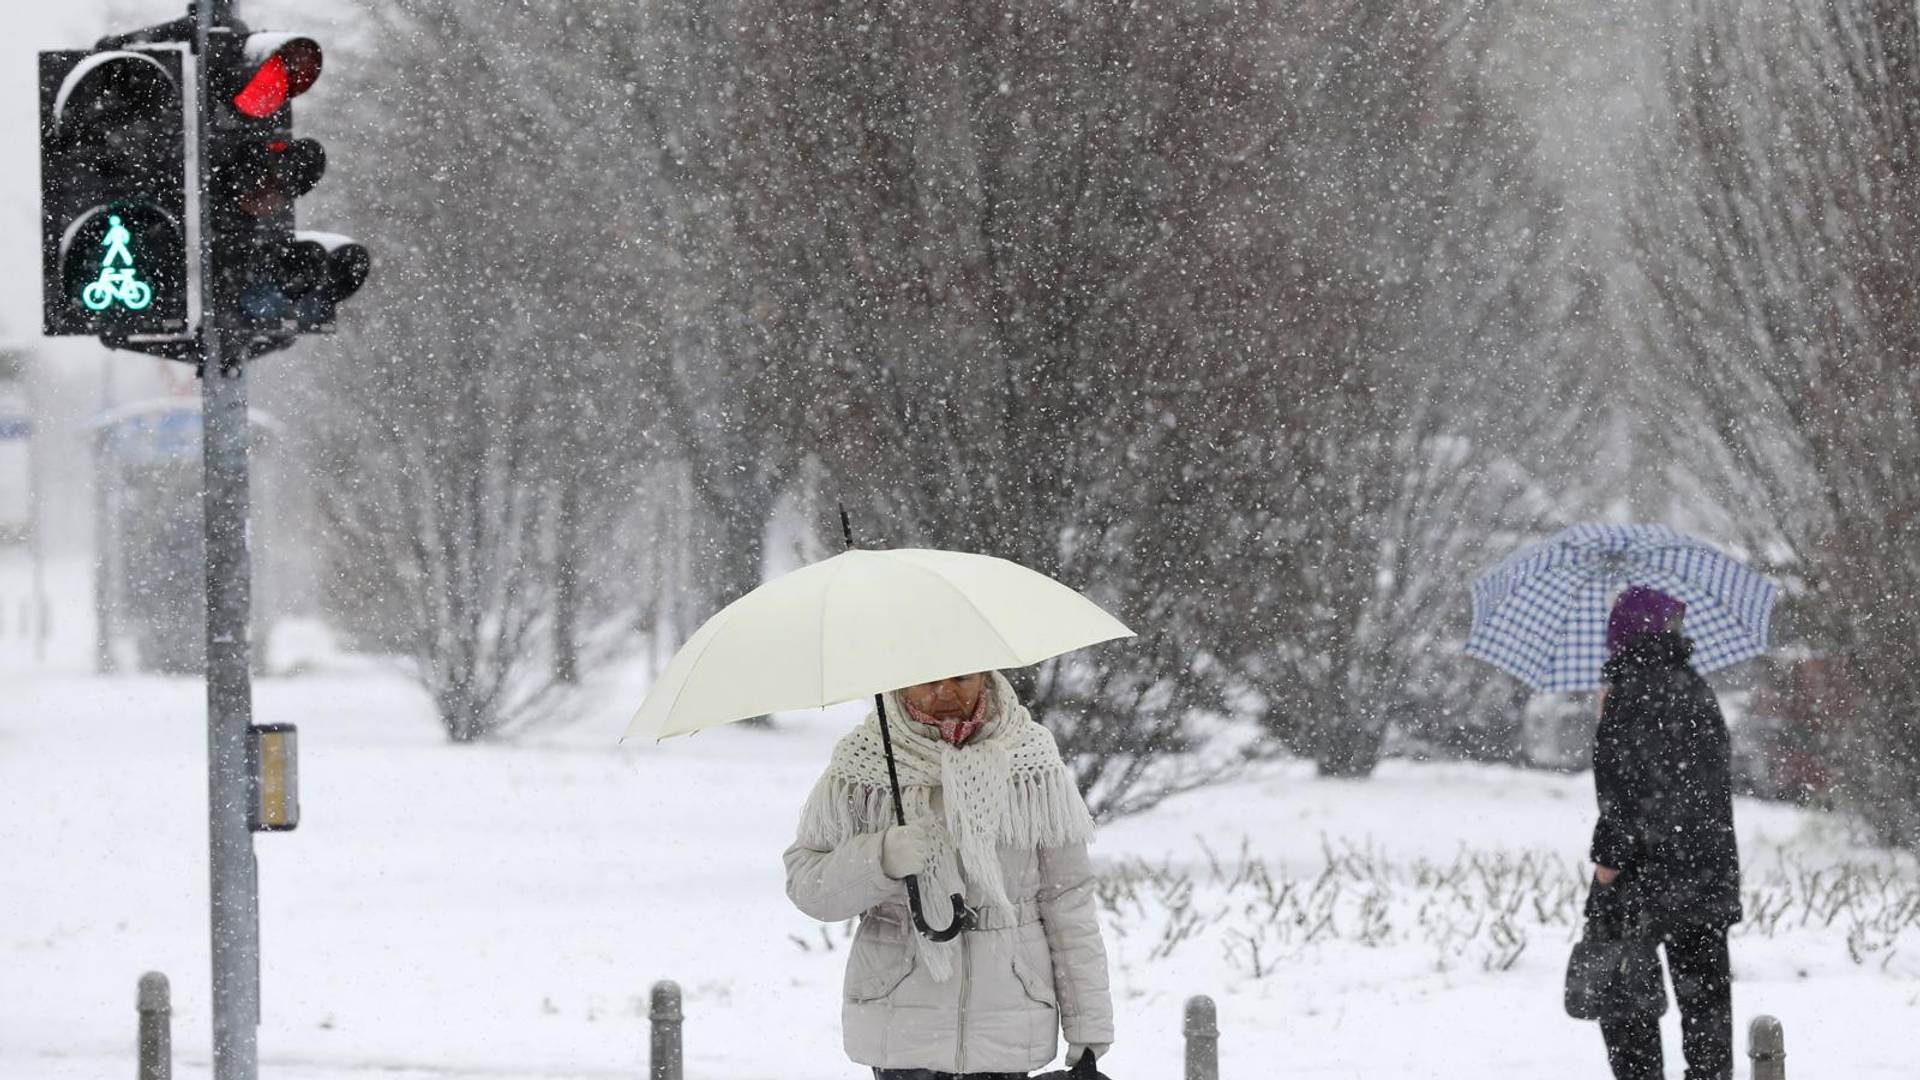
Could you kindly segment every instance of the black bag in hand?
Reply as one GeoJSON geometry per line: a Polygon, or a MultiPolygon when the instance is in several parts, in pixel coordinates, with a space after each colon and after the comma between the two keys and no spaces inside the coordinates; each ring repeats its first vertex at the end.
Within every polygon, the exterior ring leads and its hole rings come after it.
{"type": "Polygon", "coordinates": [[[1097,1070],[1094,1053],[1087,1051],[1069,1070],[1055,1070],[1036,1076],[1031,1080],[1111,1080],[1103,1073],[1097,1070]]]}
{"type": "Polygon", "coordinates": [[[1585,1020],[1610,1020],[1664,1015],[1669,1003],[1656,940],[1623,932],[1625,921],[1615,887],[1597,885],[1590,896],[1582,939],[1575,943],[1566,972],[1564,1005],[1570,1017],[1585,1020]]]}

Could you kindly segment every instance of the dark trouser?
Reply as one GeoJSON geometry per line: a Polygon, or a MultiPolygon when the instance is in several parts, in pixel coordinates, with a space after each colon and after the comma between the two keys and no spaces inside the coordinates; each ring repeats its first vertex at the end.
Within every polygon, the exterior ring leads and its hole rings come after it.
{"type": "Polygon", "coordinates": [[[875,1080],[1029,1080],[1026,1073],[975,1073],[955,1074],[923,1069],[886,1069],[874,1068],[875,1080]]]}
{"type": "MultiPolygon", "coordinates": [[[[1681,926],[1662,933],[1661,938],[1681,1016],[1687,1080],[1733,1080],[1733,1056],[1730,964],[1725,928],[1716,926],[1681,926]]],[[[1658,1017],[1602,1021],[1601,1029],[1615,1080],[1662,1080],[1663,1056],[1658,1017]]]]}

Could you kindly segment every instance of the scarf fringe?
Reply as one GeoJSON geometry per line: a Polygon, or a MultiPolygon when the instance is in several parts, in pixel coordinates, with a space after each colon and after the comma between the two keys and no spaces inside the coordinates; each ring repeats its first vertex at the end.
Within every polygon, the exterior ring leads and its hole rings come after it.
{"type": "MultiPolygon", "coordinates": [[[[1059,770],[1014,777],[1010,793],[1012,803],[997,837],[1002,847],[1056,848],[1090,840],[1095,829],[1092,818],[1063,762],[1059,770]]],[[[804,807],[799,827],[799,839],[810,846],[829,850],[860,834],[882,832],[896,823],[892,796],[883,779],[879,787],[830,771],[817,782],[804,807]]],[[[901,784],[908,822],[932,818],[932,786],[901,784]]],[[[936,832],[946,833],[945,822],[935,820],[936,832]]]]}

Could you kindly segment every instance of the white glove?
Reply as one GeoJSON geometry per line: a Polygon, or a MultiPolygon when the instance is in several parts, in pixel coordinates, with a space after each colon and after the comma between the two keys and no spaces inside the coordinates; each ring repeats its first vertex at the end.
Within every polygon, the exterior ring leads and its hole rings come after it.
{"type": "Polygon", "coordinates": [[[1084,1044],[1070,1043],[1065,1058],[1065,1063],[1070,1066],[1074,1065],[1086,1054],[1090,1052],[1098,1059],[1104,1059],[1112,1044],[1084,1044]]]}
{"type": "Polygon", "coordinates": [[[883,872],[890,878],[897,880],[922,873],[925,869],[929,854],[930,844],[924,823],[915,822],[904,826],[892,826],[883,834],[880,859],[883,872]]]}

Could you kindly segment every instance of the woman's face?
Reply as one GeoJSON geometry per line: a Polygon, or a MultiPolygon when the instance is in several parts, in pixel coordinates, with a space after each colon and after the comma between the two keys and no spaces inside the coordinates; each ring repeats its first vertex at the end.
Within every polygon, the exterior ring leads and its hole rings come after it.
{"type": "Polygon", "coordinates": [[[942,719],[961,719],[971,714],[985,689],[987,678],[986,673],[975,673],[906,687],[900,693],[905,701],[920,712],[942,719]]]}

